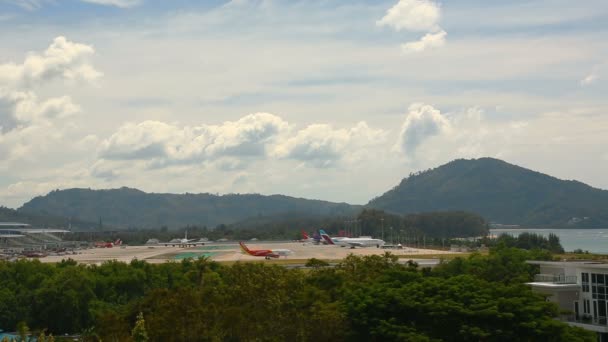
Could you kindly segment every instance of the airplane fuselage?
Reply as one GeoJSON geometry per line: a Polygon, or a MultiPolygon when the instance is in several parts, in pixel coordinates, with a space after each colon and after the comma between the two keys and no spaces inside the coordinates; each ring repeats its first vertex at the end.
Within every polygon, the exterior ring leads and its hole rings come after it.
{"type": "Polygon", "coordinates": [[[264,250],[254,250],[250,249],[242,242],[239,243],[241,249],[244,253],[252,256],[261,257],[265,257],[265,259],[275,258],[279,258],[281,256],[287,256],[293,253],[291,250],[286,249],[264,250]]]}

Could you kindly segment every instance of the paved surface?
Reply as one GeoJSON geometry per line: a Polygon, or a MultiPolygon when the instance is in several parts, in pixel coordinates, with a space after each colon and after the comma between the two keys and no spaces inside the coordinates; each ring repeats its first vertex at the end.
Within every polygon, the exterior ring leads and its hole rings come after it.
{"type": "MultiPolygon", "coordinates": [[[[264,260],[264,257],[255,257],[241,253],[237,243],[220,243],[203,246],[185,248],[177,247],[151,246],[128,246],[108,248],[95,248],[77,251],[76,255],[51,255],[39,260],[43,262],[58,262],[64,259],[71,258],[81,263],[98,264],[110,260],[129,262],[134,259],[143,260],[152,263],[160,263],[168,261],[177,260],[187,257],[207,256],[216,261],[233,261],[264,260]]],[[[346,247],[319,245],[313,245],[308,243],[288,242],[256,242],[246,244],[251,249],[290,249],[293,253],[286,259],[305,260],[312,258],[327,260],[336,260],[344,258],[351,253],[357,255],[380,255],[388,251],[397,255],[409,255],[416,260],[416,255],[427,255],[454,254],[454,252],[425,249],[407,248],[401,249],[359,248],[353,249],[346,247]]]]}

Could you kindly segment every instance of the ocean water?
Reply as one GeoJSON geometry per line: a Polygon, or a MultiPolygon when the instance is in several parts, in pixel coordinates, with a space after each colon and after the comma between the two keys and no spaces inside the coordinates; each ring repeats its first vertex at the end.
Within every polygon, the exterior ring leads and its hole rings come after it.
{"type": "Polygon", "coordinates": [[[490,233],[494,235],[500,235],[504,233],[515,236],[525,232],[538,234],[546,236],[552,233],[558,236],[562,245],[566,251],[572,251],[576,249],[581,249],[584,251],[588,251],[591,253],[608,254],[608,228],[602,229],[549,229],[490,229],[490,233]]]}

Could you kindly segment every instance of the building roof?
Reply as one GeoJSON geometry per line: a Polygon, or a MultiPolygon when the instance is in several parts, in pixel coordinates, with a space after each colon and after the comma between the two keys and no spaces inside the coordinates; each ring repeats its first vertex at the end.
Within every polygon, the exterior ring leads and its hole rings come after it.
{"type": "Polygon", "coordinates": [[[0,222],[0,227],[28,227],[32,226],[30,224],[15,222],[0,222]]]}
{"type": "Polygon", "coordinates": [[[544,266],[569,267],[593,268],[604,269],[608,269],[608,263],[600,261],[594,260],[588,260],[566,261],[540,261],[532,260],[530,261],[526,261],[526,263],[535,265],[544,266]]]}
{"type": "Polygon", "coordinates": [[[567,290],[578,290],[580,286],[581,285],[575,284],[562,284],[550,282],[531,282],[525,284],[537,287],[556,289],[567,290]]]}
{"type": "Polygon", "coordinates": [[[16,238],[23,237],[26,235],[18,234],[14,234],[10,233],[6,234],[0,233],[0,238],[16,238]]]}
{"type": "Polygon", "coordinates": [[[67,233],[71,232],[69,230],[57,229],[52,229],[42,228],[38,229],[34,228],[11,228],[10,231],[11,231],[28,234],[35,234],[56,233],[67,233]]]}

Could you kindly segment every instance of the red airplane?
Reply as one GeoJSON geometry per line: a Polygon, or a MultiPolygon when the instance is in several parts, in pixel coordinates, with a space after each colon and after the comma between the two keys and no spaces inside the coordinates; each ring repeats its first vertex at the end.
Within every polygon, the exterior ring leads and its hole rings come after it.
{"type": "Polygon", "coordinates": [[[271,258],[278,258],[281,256],[285,256],[289,255],[293,253],[291,250],[286,249],[264,250],[250,250],[243,242],[239,242],[242,251],[247,254],[252,256],[256,256],[265,257],[267,260],[271,258]]]}
{"type": "Polygon", "coordinates": [[[117,241],[111,242],[104,242],[106,241],[95,242],[95,247],[98,248],[111,248],[115,246],[120,246],[122,243],[123,242],[119,239],[115,240],[117,241]]]}

